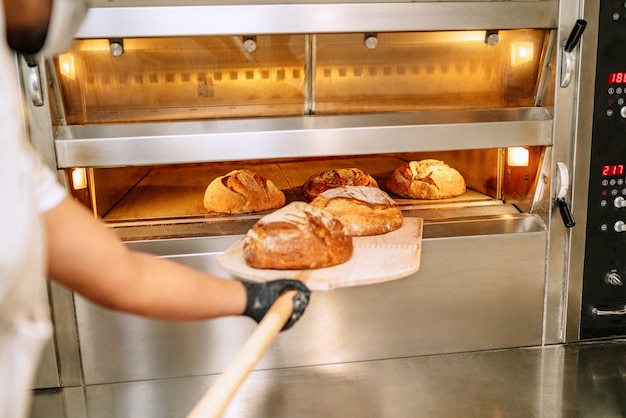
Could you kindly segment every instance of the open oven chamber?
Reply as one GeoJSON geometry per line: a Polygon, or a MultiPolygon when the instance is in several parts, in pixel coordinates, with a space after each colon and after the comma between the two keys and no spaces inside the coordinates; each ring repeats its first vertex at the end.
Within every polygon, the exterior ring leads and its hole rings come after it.
{"type": "MultiPolygon", "coordinates": [[[[569,163],[576,76],[571,87],[560,87],[561,46],[576,18],[553,1],[467,2],[408,2],[217,4],[208,1],[168,6],[143,2],[115,7],[96,1],[70,50],[53,61],[19,67],[25,79],[45,86],[40,99],[26,88],[33,141],[73,195],[107,223],[133,248],[147,251],[223,276],[214,258],[239,238],[262,214],[231,217],[209,215],[202,207],[202,195],[210,180],[235,168],[252,168],[276,182],[290,200],[301,200],[301,185],[309,175],[326,168],[360,167],[381,183],[403,160],[441,158],[462,173],[469,187],[465,196],[441,201],[398,200],[406,215],[425,219],[421,269],[416,275],[390,283],[315,294],[305,317],[287,336],[281,334],[257,367],[271,369],[564,342],[566,229],[553,205],[556,162],[569,163]],[[521,165],[509,159],[517,150],[526,156],[521,165]]],[[[51,294],[55,326],[56,384],[63,387],[220,373],[254,326],[240,317],[180,324],[148,320],[105,310],[53,284],[51,294]]]]}

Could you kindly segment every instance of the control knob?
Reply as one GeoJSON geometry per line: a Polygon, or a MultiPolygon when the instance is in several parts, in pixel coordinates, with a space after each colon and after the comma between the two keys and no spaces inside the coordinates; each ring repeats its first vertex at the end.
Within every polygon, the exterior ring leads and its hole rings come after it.
{"type": "Polygon", "coordinates": [[[625,223],[622,221],[617,221],[614,225],[614,230],[617,232],[625,232],[626,230],[626,223],[625,223]]]}
{"type": "Polygon", "coordinates": [[[623,284],[621,277],[617,272],[613,271],[606,275],[606,283],[607,283],[614,286],[622,286],[623,284]]]}
{"type": "Polygon", "coordinates": [[[618,196],[614,201],[614,205],[617,209],[618,208],[626,207],[626,200],[624,197],[618,196]]]}

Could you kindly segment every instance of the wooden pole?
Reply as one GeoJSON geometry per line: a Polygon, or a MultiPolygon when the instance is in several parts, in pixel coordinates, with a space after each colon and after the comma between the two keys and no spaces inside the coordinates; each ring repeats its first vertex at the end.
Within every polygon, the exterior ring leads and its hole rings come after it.
{"type": "Polygon", "coordinates": [[[224,372],[199,401],[186,417],[189,418],[218,418],[222,416],[230,401],[255,364],[259,361],[271,343],[287,322],[293,311],[293,298],[297,293],[294,289],[282,294],[271,307],[237,355],[227,367],[224,372]]]}

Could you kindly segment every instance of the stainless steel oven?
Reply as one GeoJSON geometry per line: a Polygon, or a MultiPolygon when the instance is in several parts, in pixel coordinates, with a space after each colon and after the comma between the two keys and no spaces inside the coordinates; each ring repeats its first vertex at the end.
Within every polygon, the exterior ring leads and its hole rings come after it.
{"type": "MultiPolygon", "coordinates": [[[[202,0],[185,2],[131,1],[119,4],[96,0],[68,53],[31,68],[20,60],[33,141],[71,193],[131,246],[216,274],[225,275],[214,260],[257,220],[259,215],[215,216],[202,210],[202,191],[212,179],[234,168],[252,168],[271,177],[292,201],[302,199],[301,185],[308,176],[321,169],[355,166],[383,181],[402,161],[439,157],[460,171],[469,188],[462,197],[434,202],[396,198],[406,216],[424,218],[424,238],[420,272],[392,283],[316,293],[304,318],[289,334],[281,335],[257,367],[267,370],[501,348],[549,345],[626,333],[621,323],[623,266],[619,260],[623,180],[623,161],[613,133],[623,124],[624,63],[616,59],[625,8],[592,2],[583,6],[578,1],[436,2],[225,2],[202,0]],[[597,81],[594,88],[597,32],[608,34],[600,37],[597,81]],[[606,251],[614,257],[602,267],[594,260],[606,251]],[[589,23],[579,44],[580,21],[589,23]]],[[[148,320],[105,310],[58,286],[50,285],[60,386],[91,385],[219,374],[254,326],[240,317],[180,324],[148,320]]]]}

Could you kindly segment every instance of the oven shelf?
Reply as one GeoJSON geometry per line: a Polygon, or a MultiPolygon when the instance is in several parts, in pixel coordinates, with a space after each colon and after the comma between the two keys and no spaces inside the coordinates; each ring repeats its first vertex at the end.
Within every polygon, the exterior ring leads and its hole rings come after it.
{"type": "MultiPolygon", "coordinates": [[[[404,163],[409,155],[377,156],[309,160],[265,161],[254,163],[231,163],[197,164],[186,166],[161,166],[153,168],[113,206],[101,216],[124,241],[146,240],[153,237],[166,238],[185,238],[211,236],[237,235],[246,233],[257,220],[271,211],[235,215],[211,214],[204,209],[202,200],[206,186],[215,178],[237,168],[248,168],[272,180],[276,186],[284,192],[288,203],[294,201],[305,201],[301,186],[309,176],[317,172],[337,167],[357,167],[372,175],[384,191],[386,180],[396,167],[404,163]]],[[[436,200],[405,199],[391,194],[407,217],[420,217],[428,224],[445,224],[444,229],[449,231],[453,223],[455,232],[462,224],[473,225],[472,232],[480,234],[481,229],[494,230],[495,225],[515,225],[518,232],[528,230],[528,221],[538,222],[539,218],[523,213],[514,205],[492,196],[487,192],[474,189],[469,186],[466,192],[458,197],[436,200]]]]}
{"type": "Polygon", "coordinates": [[[85,167],[105,167],[168,164],[277,158],[293,158],[392,153],[526,146],[552,146],[552,116],[546,107],[448,111],[433,111],[360,115],[314,116],[175,122],[98,125],[77,125],[60,127],[55,139],[58,168],[85,167]]]}
{"type": "MultiPolygon", "coordinates": [[[[138,222],[151,224],[158,223],[211,222],[258,219],[268,211],[241,215],[210,214],[203,206],[203,198],[206,187],[216,178],[236,169],[244,168],[252,170],[269,179],[285,194],[287,204],[294,201],[307,201],[301,188],[305,181],[315,173],[336,168],[356,167],[371,175],[377,182],[380,188],[384,190],[386,180],[396,168],[403,164],[408,156],[386,156],[301,160],[221,163],[207,164],[194,164],[186,166],[164,166],[154,167],[136,184],[126,192],[120,200],[109,209],[98,207],[96,212],[100,213],[104,220],[111,223],[127,223],[138,222]]],[[[501,206],[503,201],[471,188],[471,183],[466,192],[460,196],[446,199],[432,200],[408,199],[390,194],[404,211],[419,211],[423,213],[434,210],[439,211],[446,209],[448,213],[470,207],[501,206]]]]}

